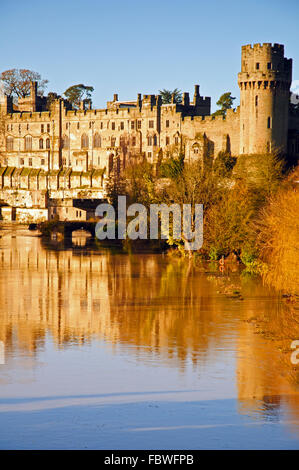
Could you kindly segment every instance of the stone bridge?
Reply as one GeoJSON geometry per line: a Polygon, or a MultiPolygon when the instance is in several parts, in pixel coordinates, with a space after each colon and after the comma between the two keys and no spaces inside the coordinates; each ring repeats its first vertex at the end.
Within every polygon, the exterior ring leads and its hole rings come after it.
{"type": "Polygon", "coordinates": [[[61,222],[58,224],[63,226],[63,232],[65,237],[71,237],[74,230],[75,231],[80,230],[84,230],[90,233],[93,238],[95,237],[95,232],[96,222],[80,221],[68,221],[66,222],[61,222]]]}

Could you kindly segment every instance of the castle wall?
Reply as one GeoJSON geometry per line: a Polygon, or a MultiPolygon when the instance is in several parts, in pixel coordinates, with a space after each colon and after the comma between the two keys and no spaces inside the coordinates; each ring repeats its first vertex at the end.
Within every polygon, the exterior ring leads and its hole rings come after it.
{"type": "Polygon", "coordinates": [[[64,170],[51,170],[46,172],[42,170],[24,168],[6,167],[0,167],[0,199],[12,207],[29,208],[46,208],[48,204],[48,198],[58,199],[69,198],[101,199],[105,197],[105,192],[103,174],[102,170],[95,170],[87,172],[74,172],[70,169],[64,170]]]}
{"type": "Polygon", "coordinates": [[[186,140],[186,158],[188,162],[198,158],[204,158],[204,152],[212,162],[217,156],[220,151],[229,152],[233,155],[238,155],[240,142],[239,140],[240,132],[240,111],[238,107],[237,110],[228,110],[226,117],[220,116],[208,116],[203,118],[197,117],[192,118],[188,117],[184,118],[181,128],[182,134],[186,140]],[[207,148],[201,147],[198,152],[198,143],[205,137],[207,148]]]}
{"type": "Polygon", "coordinates": [[[289,119],[289,92],[292,70],[292,61],[284,57],[283,45],[266,43],[242,46],[241,72],[238,77],[240,89],[240,107],[235,110],[228,110],[226,117],[210,115],[211,99],[200,95],[199,86],[195,85],[193,100],[185,92],[181,104],[174,103],[174,97],[171,103],[162,105],[160,95],[138,95],[136,100],[121,102],[115,93],[113,101],[108,101],[106,109],[91,110],[91,102],[84,101],[78,110],[71,109],[67,100],[55,97],[48,111],[44,111],[46,100],[38,97],[36,84],[32,83],[30,96],[19,101],[19,111],[12,112],[12,100],[7,97],[1,102],[0,137],[0,186],[33,190],[47,190],[56,191],[61,189],[94,188],[100,189],[112,170],[124,168],[130,162],[141,156],[146,158],[149,162],[156,163],[162,155],[167,156],[175,149],[185,148],[187,161],[197,158],[213,160],[220,151],[227,151],[233,154],[267,152],[275,149],[296,152],[299,144],[299,120],[289,119]],[[7,168],[1,174],[1,167],[7,168]],[[96,176],[95,171],[101,172],[96,176]]]}

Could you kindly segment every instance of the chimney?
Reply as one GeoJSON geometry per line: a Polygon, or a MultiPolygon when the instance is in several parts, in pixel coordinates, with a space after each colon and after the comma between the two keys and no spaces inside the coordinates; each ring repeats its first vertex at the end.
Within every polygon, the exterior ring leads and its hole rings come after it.
{"type": "Polygon", "coordinates": [[[195,85],[194,98],[193,103],[196,107],[197,106],[199,105],[200,96],[199,85],[195,85]]]}
{"type": "Polygon", "coordinates": [[[190,102],[189,93],[185,92],[183,93],[182,104],[185,106],[189,106],[190,104],[190,102]]]}
{"type": "Polygon", "coordinates": [[[31,98],[36,99],[37,93],[37,81],[31,81],[30,84],[30,94],[31,98]]]}

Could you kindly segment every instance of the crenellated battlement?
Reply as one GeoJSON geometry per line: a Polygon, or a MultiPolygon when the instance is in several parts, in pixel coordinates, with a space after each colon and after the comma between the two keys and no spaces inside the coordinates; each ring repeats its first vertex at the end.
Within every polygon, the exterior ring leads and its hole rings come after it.
{"type": "Polygon", "coordinates": [[[233,119],[239,118],[240,112],[240,108],[239,106],[236,108],[228,109],[226,115],[219,115],[197,116],[186,116],[181,119],[185,123],[189,123],[193,122],[197,124],[197,123],[204,126],[205,124],[210,123],[215,123],[215,125],[219,125],[217,124],[224,121],[229,121],[233,119]]]}
{"type": "Polygon", "coordinates": [[[281,79],[279,80],[289,81],[291,80],[292,66],[292,60],[284,57],[284,46],[276,43],[265,43],[261,44],[258,44],[242,46],[241,68],[241,72],[239,75],[239,81],[254,80],[261,80],[269,78],[270,80],[281,79]]]}
{"type": "Polygon", "coordinates": [[[254,45],[250,44],[242,46],[242,54],[251,55],[255,53],[259,53],[260,54],[264,52],[269,53],[269,51],[279,54],[284,57],[284,45],[276,43],[255,43],[254,45]]]}
{"type": "Polygon", "coordinates": [[[49,121],[49,120],[53,114],[51,111],[33,112],[27,112],[23,111],[25,112],[17,112],[6,114],[5,119],[8,121],[14,122],[19,123],[17,122],[31,121],[35,122],[36,121],[49,121]]]}

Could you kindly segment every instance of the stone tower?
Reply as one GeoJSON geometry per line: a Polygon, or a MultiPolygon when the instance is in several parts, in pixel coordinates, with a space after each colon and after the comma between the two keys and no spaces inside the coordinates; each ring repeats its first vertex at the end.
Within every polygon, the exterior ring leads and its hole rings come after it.
{"type": "Polygon", "coordinates": [[[242,58],[241,71],[238,76],[238,82],[240,89],[240,153],[258,153],[276,151],[287,152],[288,121],[290,88],[292,77],[292,60],[284,57],[284,45],[265,43],[242,46],[242,58]]]}

